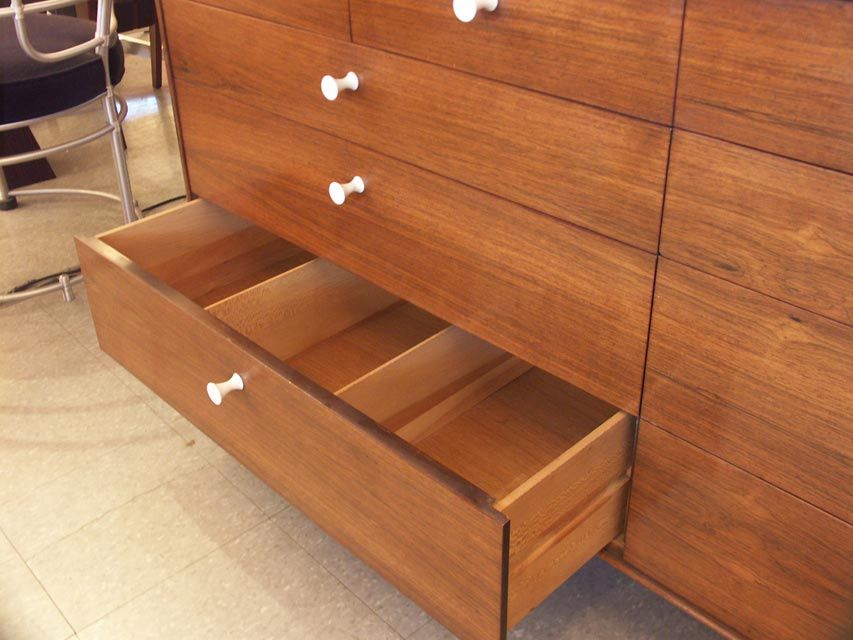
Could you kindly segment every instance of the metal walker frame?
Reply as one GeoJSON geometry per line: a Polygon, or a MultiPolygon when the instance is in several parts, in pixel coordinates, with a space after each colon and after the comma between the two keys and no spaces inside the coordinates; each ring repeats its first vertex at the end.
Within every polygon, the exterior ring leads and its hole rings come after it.
{"type": "MultiPolygon", "coordinates": [[[[16,208],[18,196],[59,195],[76,195],[101,197],[120,203],[125,224],[142,217],[132,195],[121,126],[128,110],[126,102],[115,93],[109,70],[109,48],[117,38],[117,24],[113,9],[113,0],[98,0],[95,35],[87,41],[55,52],[43,52],[36,49],[30,41],[25,18],[27,14],[44,12],[77,4],[79,0],[45,0],[24,5],[22,0],[11,0],[11,6],[0,10],[0,20],[13,18],[19,45],[30,58],[47,64],[69,59],[91,51],[100,57],[105,77],[105,91],[89,101],[62,111],[26,120],[0,125],[1,132],[25,127],[68,115],[101,101],[105,124],[77,138],[45,148],[0,158],[0,167],[31,161],[86,144],[106,135],[111,137],[112,152],[120,195],[85,189],[61,188],[9,189],[2,171],[0,169],[0,210],[10,210],[16,208]]],[[[73,299],[72,285],[83,279],[81,275],[71,276],[62,274],[56,283],[23,292],[0,295],[0,304],[31,297],[60,289],[66,302],[73,299]]]]}

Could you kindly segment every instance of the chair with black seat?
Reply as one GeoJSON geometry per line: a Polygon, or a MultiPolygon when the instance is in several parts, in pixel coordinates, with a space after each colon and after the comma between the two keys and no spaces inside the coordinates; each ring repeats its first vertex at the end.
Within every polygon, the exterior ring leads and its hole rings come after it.
{"type": "Polygon", "coordinates": [[[23,4],[23,0],[11,0],[11,5],[0,9],[0,131],[19,129],[74,113],[100,101],[103,112],[103,122],[81,136],[42,149],[0,157],[0,167],[22,163],[86,144],[104,136],[110,136],[114,164],[120,195],[84,189],[54,189],[42,188],[10,191],[0,169],[0,210],[16,209],[18,198],[31,195],[87,195],[103,197],[120,203],[124,220],[129,223],[138,217],[129,179],[121,124],[127,112],[127,105],[115,92],[114,87],[124,75],[124,53],[117,35],[112,0],[98,0],[97,18],[94,22],[68,16],[49,14],[45,12],[77,4],[78,0],[47,0],[23,4]]]}

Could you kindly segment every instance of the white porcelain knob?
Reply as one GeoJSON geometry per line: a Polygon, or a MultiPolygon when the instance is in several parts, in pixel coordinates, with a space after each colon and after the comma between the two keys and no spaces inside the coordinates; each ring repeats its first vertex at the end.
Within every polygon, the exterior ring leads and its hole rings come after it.
{"type": "Polygon", "coordinates": [[[499,0],[453,0],[453,8],[455,16],[462,22],[467,23],[472,21],[480,10],[491,12],[497,8],[499,0]]]}
{"type": "Polygon", "coordinates": [[[334,204],[341,205],[345,202],[348,195],[354,192],[359,193],[363,193],[365,189],[365,184],[363,180],[360,176],[355,176],[350,182],[343,184],[336,182],[332,182],[329,186],[329,195],[334,204]]]}
{"type": "Polygon", "coordinates": [[[321,90],[325,98],[330,101],[336,100],[340,92],[344,90],[350,90],[354,91],[358,89],[359,85],[359,79],[355,72],[350,71],[342,78],[335,78],[330,75],[324,76],[321,81],[321,90]]]}
{"type": "Polygon", "coordinates": [[[218,406],[222,404],[223,398],[234,390],[244,390],[244,383],[242,378],[238,373],[234,373],[228,380],[220,383],[209,382],[207,385],[207,393],[212,403],[218,406]]]}

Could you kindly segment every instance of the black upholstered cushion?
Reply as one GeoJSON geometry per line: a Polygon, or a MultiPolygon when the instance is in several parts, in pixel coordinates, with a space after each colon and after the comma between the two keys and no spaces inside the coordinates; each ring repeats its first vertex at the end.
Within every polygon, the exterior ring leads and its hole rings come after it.
{"type": "MultiPolygon", "coordinates": [[[[0,19],[0,123],[10,123],[51,114],[86,102],[105,91],[105,80],[101,61],[93,52],[60,62],[47,64],[31,59],[21,48],[16,35],[13,19],[0,19]]],[[[28,14],[25,20],[33,47],[44,52],[56,51],[90,40],[95,35],[95,22],[60,15],[28,14]]],[[[124,74],[124,56],[121,44],[117,39],[110,49],[109,64],[112,83],[117,84],[124,74]]]]}

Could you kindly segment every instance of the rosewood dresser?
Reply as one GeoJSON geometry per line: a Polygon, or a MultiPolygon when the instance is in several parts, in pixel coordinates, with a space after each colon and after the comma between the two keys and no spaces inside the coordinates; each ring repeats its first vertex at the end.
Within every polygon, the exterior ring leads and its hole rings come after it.
{"type": "Polygon", "coordinates": [[[596,553],[730,637],[778,640],[853,638],[853,19],[853,3],[835,0],[522,0],[161,0],[161,13],[191,202],[95,238],[77,240],[100,346],[280,493],[463,640],[497,640],[596,553]]]}

